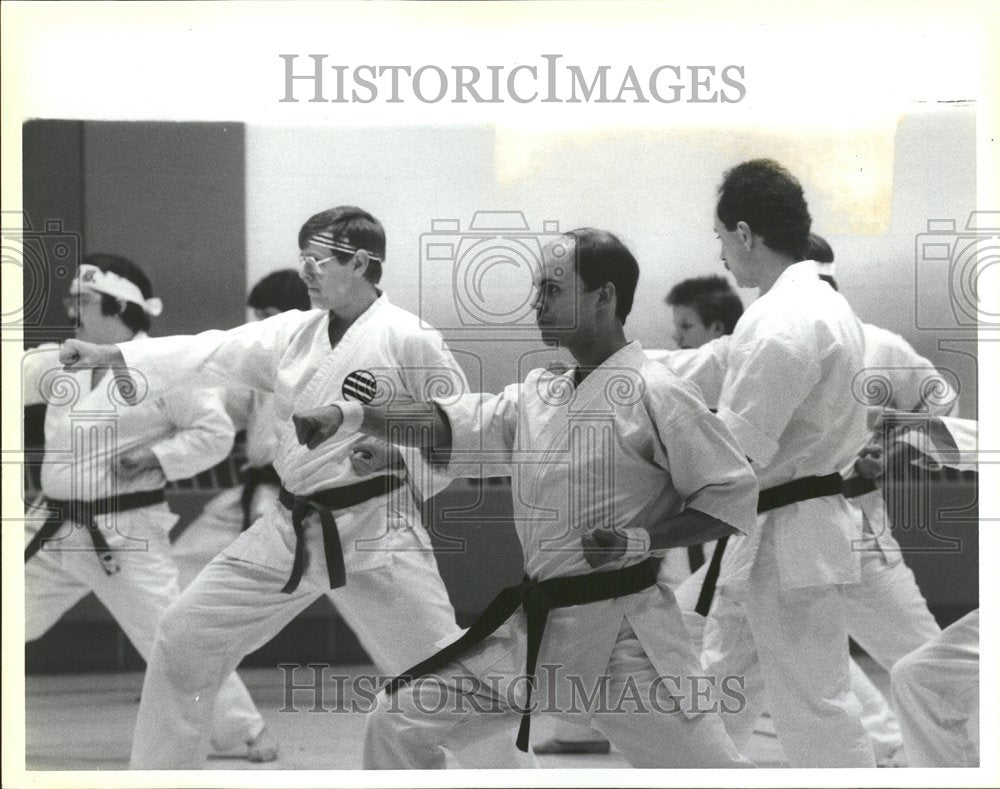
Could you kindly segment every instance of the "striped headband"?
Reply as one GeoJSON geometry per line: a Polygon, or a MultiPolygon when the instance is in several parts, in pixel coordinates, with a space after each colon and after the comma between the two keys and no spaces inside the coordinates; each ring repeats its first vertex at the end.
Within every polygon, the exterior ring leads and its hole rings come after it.
{"type": "Polygon", "coordinates": [[[71,283],[69,291],[71,295],[78,295],[84,287],[114,298],[139,305],[148,316],[155,317],[161,314],[163,307],[162,301],[158,298],[154,297],[148,299],[144,298],[140,289],[135,283],[111,271],[103,271],[97,266],[90,264],[81,264],[77,274],[71,283]]]}
{"type": "MultiPolygon", "coordinates": [[[[354,246],[345,238],[335,238],[332,233],[324,232],[320,232],[309,237],[309,241],[319,246],[325,247],[330,250],[352,255],[361,249],[354,246]]],[[[382,263],[382,258],[367,250],[365,250],[370,258],[377,262],[382,263]]]]}

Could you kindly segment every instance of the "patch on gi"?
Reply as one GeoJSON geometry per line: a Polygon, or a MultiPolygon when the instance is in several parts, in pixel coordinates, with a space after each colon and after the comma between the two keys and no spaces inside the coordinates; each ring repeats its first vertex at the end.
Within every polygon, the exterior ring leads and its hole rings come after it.
{"type": "Polygon", "coordinates": [[[356,370],[348,375],[344,380],[342,387],[342,395],[345,399],[358,401],[364,404],[369,403],[376,397],[377,387],[375,376],[367,370],[356,370]]]}

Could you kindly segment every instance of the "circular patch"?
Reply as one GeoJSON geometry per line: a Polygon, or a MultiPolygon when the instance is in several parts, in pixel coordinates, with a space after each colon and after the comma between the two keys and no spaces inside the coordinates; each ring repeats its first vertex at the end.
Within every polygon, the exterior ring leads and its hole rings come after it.
{"type": "Polygon", "coordinates": [[[370,403],[376,397],[377,389],[375,375],[365,370],[356,370],[348,375],[344,380],[342,387],[342,395],[345,399],[358,401],[364,404],[370,403]]]}

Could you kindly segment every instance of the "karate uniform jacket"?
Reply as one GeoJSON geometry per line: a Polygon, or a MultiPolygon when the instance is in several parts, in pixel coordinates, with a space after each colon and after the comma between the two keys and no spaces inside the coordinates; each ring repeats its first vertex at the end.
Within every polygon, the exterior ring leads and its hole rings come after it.
{"type": "MultiPolygon", "coordinates": [[[[731,335],[713,341],[697,349],[668,354],[663,361],[676,372],[697,384],[708,402],[717,397],[719,418],[727,425],[752,463],[762,490],[803,477],[827,475],[848,468],[867,438],[866,405],[857,389],[857,376],[864,368],[865,342],[863,328],[844,298],[816,276],[814,261],[805,261],[787,267],[769,291],[747,308],[731,335]]],[[[747,581],[763,529],[775,530],[780,582],[787,589],[833,584],[857,583],[860,577],[859,555],[854,549],[862,531],[845,498],[828,497],[791,504],[760,515],[758,529],[728,543],[718,584],[739,584],[747,581]]]]}
{"type": "MultiPolygon", "coordinates": [[[[536,580],[594,572],[583,555],[580,535],[600,526],[625,528],[640,518],[667,517],[688,506],[713,516],[743,532],[754,531],[757,488],[754,475],[725,425],[711,414],[695,388],[646,358],[638,342],[629,343],[574,387],[573,370],[561,376],[539,369],[497,395],[472,394],[439,404],[451,425],[452,445],[448,473],[456,477],[493,473],[494,464],[507,464],[512,480],[515,528],[523,548],[525,573],[536,580]]],[[[662,583],[638,594],[550,611],[538,665],[553,664],[589,683],[605,671],[623,620],[627,619],[660,675],[696,675],[700,670],[672,592],[662,583]]],[[[474,671],[502,670],[516,674],[524,672],[525,621],[520,611],[499,631],[500,637],[461,662],[474,671]]],[[[638,560],[634,555],[599,567],[598,571],[618,568],[638,560]]],[[[548,674],[539,670],[540,689],[548,686],[548,674]]]]}
{"type": "MultiPolygon", "coordinates": [[[[278,440],[274,465],[286,489],[301,496],[362,481],[349,464],[351,449],[361,436],[336,437],[311,450],[297,442],[291,414],[349,398],[378,405],[398,401],[425,401],[435,394],[447,396],[467,389],[464,375],[437,332],[421,327],[417,317],[395,306],[382,294],[349,328],[333,349],[328,338],[329,313],[325,311],[289,311],[226,331],[208,331],[192,336],[175,336],[122,344],[120,348],[128,366],[140,372],[154,392],[196,384],[246,387],[272,395],[278,440]]],[[[391,495],[389,507],[383,499],[370,500],[336,515],[346,567],[350,573],[391,564],[390,531],[420,524],[419,513],[405,485],[391,495]]],[[[249,530],[223,552],[228,556],[282,571],[291,571],[295,538],[289,513],[275,512],[269,520],[275,528],[249,530]]],[[[403,452],[411,480],[423,495],[431,495],[447,483],[438,476],[422,473],[418,453],[403,452]]],[[[319,529],[306,529],[306,544],[311,558],[323,555],[319,529]]],[[[427,534],[418,528],[417,535],[429,550],[427,534]]]]}

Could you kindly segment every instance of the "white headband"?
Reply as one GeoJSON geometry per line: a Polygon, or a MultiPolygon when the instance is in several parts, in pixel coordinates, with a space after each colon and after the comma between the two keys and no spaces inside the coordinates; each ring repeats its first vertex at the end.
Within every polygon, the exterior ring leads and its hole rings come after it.
{"type": "MultiPolygon", "coordinates": [[[[349,240],[342,238],[335,238],[330,232],[319,232],[309,237],[308,241],[331,250],[353,255],[359,248],[352,245],[349,240]]],[[[381,257],[367,250],[365,250],[370,258],[377,262],[382,263],[381,257]]]]}
{"type": "Polygon", "coordinates": [[[139,305],[148,316],[155,317],[160,315],[163,308],[162,301],[155,297],[145,299],[139,287],[129,280],[113,272],[103,271],[98,267],[90,264],[81,264],[78,273],[70,285],[70,295],[79,294],[82,288],[88,288],[111,297],[139,305]]]}

